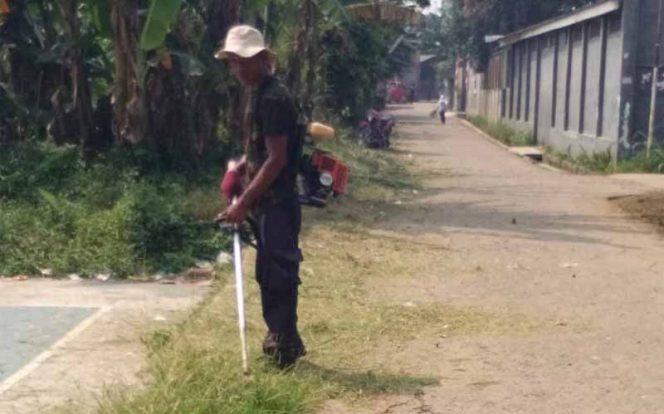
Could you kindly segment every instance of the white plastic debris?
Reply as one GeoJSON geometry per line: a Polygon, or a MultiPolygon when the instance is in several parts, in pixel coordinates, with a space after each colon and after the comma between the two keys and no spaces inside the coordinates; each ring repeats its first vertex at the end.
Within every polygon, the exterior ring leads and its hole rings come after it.
{"type": "Polygon", "coordinates": [[[232,262],[232,256],[229,254],[225,252],[221,252],[217,255],[216,262],[217,266],[221,266],[230,265],[232,262]]]}
{"type": "Polygon", "coordinates": [[[198,260],[195,262],[195,266],[200,269],[209,269],[213,268],[213,264],[210,261],[198,260]]]}
{"type": "Polygon", "coordinates": [[[81,279],[80,275],[75,273],[72,273],[67,276],[70,280],[79,280],[81,279]]]}
{"type": "Polygon", "coordinates": [[[111,274],[109,273],[100,273],[95,276],[96,279],[102,281],[107,281],[111,278],[111,274]]]}

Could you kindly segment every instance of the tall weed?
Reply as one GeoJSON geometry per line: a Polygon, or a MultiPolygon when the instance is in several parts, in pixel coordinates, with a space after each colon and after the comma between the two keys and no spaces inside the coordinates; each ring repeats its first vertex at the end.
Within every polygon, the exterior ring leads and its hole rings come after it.
{"type": "Polygon", "coordinates": [[[25,142],[10,147],[0,155],[0,275],[11,275],[19,273],[38,274],[41,269],[52,269],[55,274],[79,273],[87,276],[99,272],[109,272],[122,276],[149,271],[161,270],[174,272],[191,265],[199,258],[212,258],[219,249],[228,245],[228,239],[217,232],[210,219],[221,207],[216,192],[216,180],[221,172],[221,160],[208,160],[195,165],[163,165],[157,157],[139,149],[135,151],[119,150],[112,152],[93,162],[85,163],[75,147],[57,147],[47,142],[25,142]]]}
{"type": "Polygon", "coordinates": [[[530,146],[535,144],[535,140],[532,134],[514,130],[513,128],[502,122],[493,122],[481,116],[469,116],[468,120],[477,127],[496,139],[510,146],[530,146]]]}

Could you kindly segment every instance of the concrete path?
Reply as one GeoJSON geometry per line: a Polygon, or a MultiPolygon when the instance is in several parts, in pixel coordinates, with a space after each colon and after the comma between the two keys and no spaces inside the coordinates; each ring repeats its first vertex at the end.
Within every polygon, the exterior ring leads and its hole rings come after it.
{"type": "Polygon", "coordinates": [[[23,281],[0,280],[0,414],[19,414],[44,413],[55,407],[65,407],[75,404],[81,406],[81,412],[91,412],[104,387],[119,383],[128,386],[141,385],[147,378],[143,371],[145,367],[145,347],[140,339],[151,330],[180,318],[210,290],[208,283],[167,285],[152,283],[133,283],[81,281],[29,280],[23,281]]]}
{"type": "Polygon", "coordinates": [[[437,240],[450,252],[445,268],[432,268],[427,275],[411,275],[373,287],[381,297],[395,302],[416,301],[479,307],[489,313],[510,312],[543,323],[542,328],[525,335],[481,335],[457,338],[420,338],[383,358],[392,370],[434,375],[441,379],[440,386],[427,389],[423,395],[389,398],[376,401],[370,413],[491,413],[556,413],[664,413],[664,240],[648,225],[628,218],[608,201],[609,197],[648,191],[652,188],[634,181],[594,176],[577,176],[537,166],[498,147],[452,118],[446,127],[427,117],[431,105],[417,105],[395,111],[400,123],[397,151],[413,158],[426,173],[425,192],[403,213],[380,225],[386,231],[437,240]]]}
{"type": "Polygon", "coordinates": [[[14,374],[44,351],[54,344],[95,312],[96,308],[73,307],[0,307],[0,330],[3,334],[0,338],[0,382],[5,382],[14,374]]]}

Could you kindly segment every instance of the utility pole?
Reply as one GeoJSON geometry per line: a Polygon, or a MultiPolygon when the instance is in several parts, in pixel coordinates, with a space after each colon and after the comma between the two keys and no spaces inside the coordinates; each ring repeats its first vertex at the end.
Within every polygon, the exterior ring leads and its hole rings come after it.
{"type": "Polygon", "coordinates": [[[651,150],[655,140],[655,122],[657,103],[658,82],[660,65],[661,44],[662,28],[662,15],[664,3],[664,0],[659,0],[657,20],[657,35],[655,47],[655,60],[653,65],[652,80],[651,96],[649,120],[648,134],[647,138],[646,155],[649,159],[651,152],[651,150]]]}

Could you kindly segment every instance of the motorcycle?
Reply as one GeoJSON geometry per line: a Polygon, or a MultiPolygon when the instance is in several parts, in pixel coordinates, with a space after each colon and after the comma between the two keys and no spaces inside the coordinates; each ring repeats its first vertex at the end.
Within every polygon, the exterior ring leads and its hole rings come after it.
{"type": "Polygon", "coordinates": [[[393,129],[396,123],[395,118],[389,113],[385,111],[380,111],[373,109],[369,113],[366,120],[364,120],[360,123],[359,128],[360,145],[364,146],[368,148],[381,149],[390,147],[390,137],[393,129]]]}

